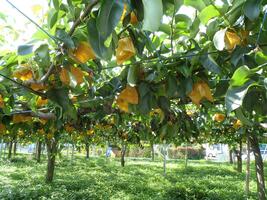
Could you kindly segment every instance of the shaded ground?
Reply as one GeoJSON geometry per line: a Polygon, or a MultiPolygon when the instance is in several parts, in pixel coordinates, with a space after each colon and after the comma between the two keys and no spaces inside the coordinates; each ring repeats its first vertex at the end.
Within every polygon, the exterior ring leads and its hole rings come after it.
{"type": "MultiPolygon", "coordinates": [[[[119,162],[113,160],[108,161],[104,158],[91,158],[88,160],[78,157],[72,163],[70,160],[64,159],[57,162],[55,179],[53,183],[49,185],[44,183],[44,176],[46,168],[46,163],[37,164],[27,156],[20,156],[11,162],[5,161],[0,162],[0,200],[11,199],[58,199],[69,199],[67,200],[75,199],[79,200],[84,199],[115,199],[124,200],[128,199],[145,200],[153,199],[158,200],[191,200],[196,199],[209,200],[238,200],[244,199],[244,183],[245,175],[236,173],[231,165],[216,163],[211,163],[203,161],[190,161],[188,169],[184,169],[183,161],[167,163],[167,176],[163,177],[162,162],[138,161],[128,161],[125,168],[121,168],[119,162]]],[[[256,199],[256,184],[253,177],[251,183],[252,194],[251,199],[256,199]]]]}

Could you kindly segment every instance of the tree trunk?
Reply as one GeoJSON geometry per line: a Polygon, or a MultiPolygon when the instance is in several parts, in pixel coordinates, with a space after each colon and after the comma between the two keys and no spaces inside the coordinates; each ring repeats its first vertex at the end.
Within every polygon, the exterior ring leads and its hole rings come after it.
{"type": "Polygon", "coordinates": [[[242,173],[242,142],[240,139],[239,150],[235,150],[235,152],[237,159],[237,171],[241,173],[242,173]]]}
{"type": "Polygon", "coordinates": [[[86,159],[89,159],[89,154],[90,148],[89,147],[89,143],[86,143],[86,148],[85,146],[86,150],[86,159]]]}
{"type": "Polygon", "coordinates": [[[124,144],[122,145],[121,154],[121,166],[124,167],[125,165],[125,160],[126,148],[126,144],[124,144]]]}
{"type": "Polygon", "coordinates": [[[75,148],[74,144],[72,144],[72,148],[71,157],[71,163],[73,161],[74,157],[74,152],[75,148]]]}
{"type": "Polygon", "coordinates": [[[255,134],[251,134],[249,138],[250,138],[250,144],[255,157],[255,163],[257,182],[257,187],[259,200],[266,200],[265,182],[264,177],[264,167],[262,158],[259,146],[259,144],[257,136],[255,134]]]}
{"type": "Polygon", "coordinates": [[[229,151],[229,163],[232,164],[233,164],[233,150],[231,148],[229,151]]]}
{"type": "Polygon", "coordinates": [[[154,145],[153,142],[150,143],[151,147],[151,158],[153,162],[155,159],[154,145]]]}
{"type": "Polygon", "coordinates": [[[245,192],[247,199],[249,199],[250,191],[249,187],[250,175],[250,146],[249,135],[249,131],[247,131],[247,154],[246,169],[246,181],[245,188],[245,192]]]}
{"type": "Polygon", "coordinates": [[[9,143],[8,159],[11,159],[12,155],[12,150],[13,142],[11,140],[9,143]]]}
{"type": "Polygon", "coordinates": [[[4,145],[3,140],[2,138],[1,141],[0,146],[1,144],[0,149],[0,159],[2,157],[3,151],[3,143],[4,145]]]}
{"type": "Polygon", "coordinates": [[[47,183],[51,183],[53,180],[54,174],[55,162],[57,150],[57,141],[53,140],[49,140],[48,142],[47,140],[47,153],[48,159],[47,168],[46,181],[47,183]]]}
{"type": "Polygon", "coordinates": [[[186,144],[185,151],[185,168],[187,168],[188,164],[188,147],[186,144]]]}
{"type": "Polygon", "coordinates": [[[13,152],[13,156],[15,157],[17,150],[17,143],[18,142],[14,141],[13,152]]]}
{"type": "Polygon", "coordinates": [[[67,145],[67,160],[69,157],[69,142],[67,145]]]}
{"type": "Polygon", "coordinates": [[[42,146],[42,142],[40,140],[37,142],[37,146],[36,157],[37,163],[40,163],[41,159],[41,154],[42,146]]]}
{"type": "Polygon", "coordinates": [[[163,154],[164,158],[163,167],[164,176],[166,176],[166,160],[167,150],[167,146],[164,142],[163,149],[163,154]]]}

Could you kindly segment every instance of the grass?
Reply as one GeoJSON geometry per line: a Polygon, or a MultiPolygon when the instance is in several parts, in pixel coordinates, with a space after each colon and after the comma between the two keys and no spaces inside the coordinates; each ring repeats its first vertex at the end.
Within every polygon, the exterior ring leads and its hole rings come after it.
{"type": "MultiPolygon", "coordinates": [[[[187,169],[184,168],[183,161],[169,162],[167,165],[167,174],[165,178],[163,175],[162,162],[159,161],[153,162],[145,160],[127,160],[125,168],[120,167],[119,160],[107,160],[104,158],[91,158],[87,160],[82,157],[76,157],[73,162],[65,158],[57,161],[55,178],[53,184],[44,184],[44,178],[46,167],[46,163],[44,159],[41,164],[36,164],[29,155],[19,155],[13,162],[0,160],[0,200],[26,199],[29,200],[43,199],[70,200],[95,199],[126,200],[130,199],[143,200],[180,200],[223,200],[227,199],[232,200],[244,200],[244,183],[245,177],[244,173],[240,174],[235,171],[231,165],[219,163],[214,163],[203,161],[190,161],[187,169]]],[[[251,182],[251,199],[256,199],[256,189],[255,176],[253,176],[251,182]]]]}

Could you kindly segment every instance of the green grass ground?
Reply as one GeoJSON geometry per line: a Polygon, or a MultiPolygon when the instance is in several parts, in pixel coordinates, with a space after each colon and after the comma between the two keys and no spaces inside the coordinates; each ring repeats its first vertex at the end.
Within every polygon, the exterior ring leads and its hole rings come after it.
{"type": "MultiPolygon", "coordinates": [[[[201,161],[189,161],[189,166],[185,170],[183,161],[169,162],[167,165],[167,176],[163,177],[162,161],[153,162],[141,160],[136,161],[132,160],[127,160],[125,168],[121,168],[118,160],[110,160],[108,161],[104,158],[90,158],[88,161],[81,157],[76,157],[73,162],[67,159],[58,160],[55,173],[55,178],[53,184],[44,184],[44,176],[46,168],[46,163],[44,159],[41,164],[36,164],[29,155],[19,155],[13,162],[5,161],[0,161],[0,199],[23,199],[27,200],[46,199],[65,199],[69,200],[74,199],[80,200],[85,199],[99,199],[124,200],[128,199],[145,200],[153,199],[154,200],[191,200],[195,199],[210,200],[238,200],[244,199],[244,185],[245,173],[240,174],[235,171],[231,165],[201,161]]],[[[253,175],[251,182],[251,186],[252,194],[250,199],[256,199],[256,189],[255,176],[253,175]]]]}

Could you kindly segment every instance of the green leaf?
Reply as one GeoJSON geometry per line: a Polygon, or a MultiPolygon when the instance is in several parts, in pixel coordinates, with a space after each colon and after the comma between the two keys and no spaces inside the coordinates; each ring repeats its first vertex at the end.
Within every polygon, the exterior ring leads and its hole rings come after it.
{"type": "Polygon", "coordinates": [[[140,97],[144,97],[150,90],[150,88],[148,84],[144,82],[142,82],[138,87],[138,89],[140,97]]]}
{"type": "Polygon", "coordinates": [[[220,14],[218,10],[212,5],[208,5],[210,6],[205,7],[200,13],[198,16],[202,24],[206,25],[210,19],[214,18],[215,17],[220,16],[220,14]]]}
{"type": "Polygon", "coordinates": [[[260,52],[256,52],[255,56],[255,60],[259,66],[260,65],[267,63],[267,54],[266,56],[263,52],[259,51],[260,52]]]}
{"type": "Polygon", "coordinates": [[[213,41],[214,45],[217,50],[222,51],[225,47],[224,36],[225,38],[225,33],[227,29],[224,29],[217,31],[214,36],[213,41]]]}
{"type": "Polygon", "coordinates": [[[53,0],[53,5],[56,10],[59,10],[60,5],[59,0],[53,0]]]}
{"type": "Polygon", "coordinates": [[[54,88],[49,90],[48,90],[46,94],[49,99],[59,105],[62,109],[64,113],[64,114],[72,119],[76,120],[77,118],[77,114],[76,110],[73,105],[68,96],[68,89],[66,88],[54,88]]]}
{"type": "Polygon", "coordinates": [[[196,18],[193,22],[191,26],[190,27],[190,36],[191,38],[195,38],[199,31],[200,22],[199,18],[196,18]]]}
{"type": "Polygon", "coordinates": [[[138,20],[141,21],[144,19],[144,10],[142,0],[131,0],[130,2],[133,10],[134,9],[138,12],[136,12],[138,20]]]}
{"type": "Polygon", "coordinates": [[[144,11],[143,30],[145,30],[153,32],[158,30],[160,26],[163,15],[163,7],[162,0],[143,0],[144,11]]]}
{"type": "Polygon", "coordinates": [[[237,66],[240,60],[242,63],[242,58],[244,58],[244,55],[250,52],[250,49],[242,46],[236,46],[236,47],[232,53],[231,58],[231,63],[235,66],[237,66]]]}
{"type": "Polygon", "coordinates": [[[232,2],[232,4],[231,8],[225,15],[226,17],[229,21],[232,26],[242,14],[242,11],[241,13],[243,6],[244,2],[246,2],[246,0],[236,0],[232,2]]]}
{"type": "Polygon", "coordinates": [[[168,112],[170,107],[170,102],[168,98],[164,96],[160,96],[158,99],[158,103],[160,108],[165,112],[168,112]]]}
{"type": "Polygon", "coordinates": [[[256,19],[259,17],[260,13],[261,0],[246,0],[245,4],[244,5],[244,13],[246,17],[249,17],[247,18],[251,21],[257,20],[256,19]]]}
{"type": "Polygon", "coordinates": [[[31,54],[33,51],[33,45],[21,45],[19,46],[18,47],[18,52],[17,50],[18,55],[23,55],[21,56],[31,54]]]}
{"type": "Polygon", "coordinates": [[[174,7],[177,12],[183,4],[184,3],[183,0],[174,0],[174,7]]]}
{"type": "Polygon", "coordinates": [[[190,76],[192,72],[191,71],[190,67],[185,65],[181,65],[183,66],[179,66],[177,70],[181,73],[182,73],[183,76],[187,78],[190,76]]]}
{"type": "Polygon", "coordinates": [[[59,12],[53,9],[51,9],[48,13],[48,25],[50,29],[52,29],[56,23],[58,18],[58,14],[59,12]]]}
{"type": "Polygon", "coordinates": [[[227,80],[220,80],[219,83],[216,84],[216,87],[214,95],[213,95],[215,98],[224,97],[226,93],[229,86],[229,81],[227,80]]]}
{"type": "Polygon", "coordinates": [[[107,59],[108,55],[108,49],[104,44],[105,40],[98,31],[96,24],[96,19],[92,18],[91,17],[88,21],[87,26],[88,32],[88,36],[89,42],[91,45],[94,51],[99,58],[107,59]]]}
{"type": "Polygon", "coordinates": [[[168,96],[171,97],[176,96],[177,94],[177,82],[175,77],[170,75],[167,77],[166,91],[168,96]]]}
{"type": "Polygon", "coordinates": [[[161,31],[167,34],[168,35],[172,34],[171,33],[171,29],[169,25],[168,24],[164,24],[162,23],[159,28],[159,31],[161,31]]]}
{"type": "Polygon", "coordinates": [[[200,61],[203,67],[207,69],[208,71],[218,74],[222,73],[221,72],[221,70],[219,66],[216,62],[211,56],[212,55],[204,55],[206,56],[201,56],[200,61]]]}
{"type": "Polygon", "coordinates": [[[249,80],[249,75],[250,77],[251,73],[250,69],[246,66],[242,66],[238,68],[234,73],[230,81],[230,86],[235,87],[241,86],[249,80]]]}
{"type": "Polygon", "coordinates": [[[35,55],[34,59],[38,64],[41,67],[45,68],[49,66],[50,64],[50,59],[49,48],[47,44],[42,44],[44,45],[40,45],[35,51],[35,55]]]}
{"type": "Polygon", "coordinates": [[[129,85],[133,87],[134,86],[135,86],[137,82],[138,74],[137,75],[138,71],[138,67],[136,66],[130,66],[128,72],[127,81],[129,85]]]}
{"type": "Polygon", "coordinates": [[[65,30],[61,29],[58,29],[56,32],[56,37],[66,45],[66,47],[71,48],[69,49],[74,49],[75,47],[74,43],[72,39],[65,30]]]}
{"type": "Polygon", "coordinates": [[[203,0],[184,0],[184,5],[191,6],[195,8],[199,11],[200,11],[206,7],[205,2],[204,4],[203,0]]]}
{"type": "Polygon", "coordinates": [[[256,85],[256,83],[250,81],[240,87],[232,87],[228,88],[225,98],[225,102],[227,111],[230,112],[242,106],[243,100],[248,91],[249,87],[256,85]]]}
{"type": "Polygon", "coordinates": [[[265,78],[264,81],[264,86],[267,91],[267,78],[265,78]]]}
{"type": "Polygon", "coordinates": [[[97,18],[96,23],[99,33],[103,37],[104,41],[112,32],[119,22],[123,12],[124,6],[123,1],[113,0],[103,0],[101,5],[99,13],[97,18]]]}
{"type": "Polygon", "coordinates": [[[252,122],[248,119],[246,118],[241,108],[237,108],[239,109],[236,109],[236,115],[238,119],[242,122],[242,124],[249,126],[253,126],[253,122],[252,122]]]}

